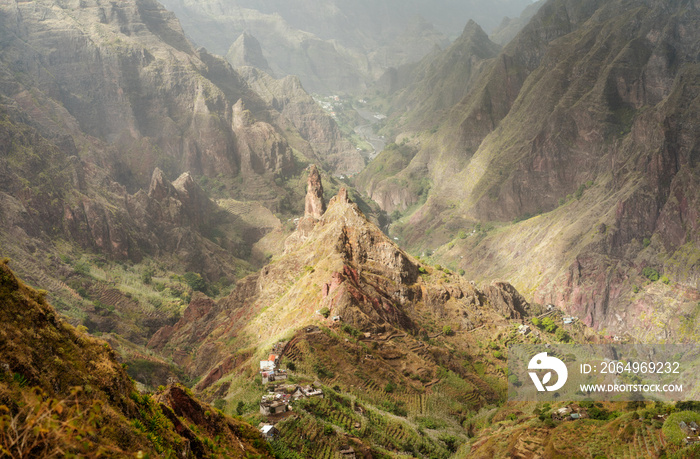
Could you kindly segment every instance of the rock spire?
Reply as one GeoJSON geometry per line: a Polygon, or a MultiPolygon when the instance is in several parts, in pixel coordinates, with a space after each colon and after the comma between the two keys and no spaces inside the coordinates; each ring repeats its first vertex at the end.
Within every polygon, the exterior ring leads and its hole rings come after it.
{"type": "Polygon", "coordinates": [[[326,209],[326,204],[323,197],[323,190],[321,177],[315,165],[312,164],[309,168],[309,173],[305,203],[305,217],[309,216],[318,219],[322,216],[326,209]]]}

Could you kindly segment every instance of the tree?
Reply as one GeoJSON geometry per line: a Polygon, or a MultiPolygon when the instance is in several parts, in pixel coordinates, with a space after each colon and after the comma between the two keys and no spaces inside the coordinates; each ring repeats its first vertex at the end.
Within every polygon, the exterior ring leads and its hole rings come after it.
{"type": "Polygon", "coordinates": [[[553,333],[557,330],[557,326],[554,322],[550,317],[547,317],[542,320],[542,328],[549,333],[553,333]]]}
{"type": "Polygon", "coordinates": [[[153,267],[149,266],[147,266],[141,275],[141,279],[144,284],[151,284],[152,278],[155,274],[155,271],[153,267]]]}
{"type": "Polygon", "coordinates": [[[206,288],[206,281],[202,277],[202,276],[197,273],[192,272],[188,272],[183,276],[185,281],[191,289],[197,291],[204,292],[206,288]]]}

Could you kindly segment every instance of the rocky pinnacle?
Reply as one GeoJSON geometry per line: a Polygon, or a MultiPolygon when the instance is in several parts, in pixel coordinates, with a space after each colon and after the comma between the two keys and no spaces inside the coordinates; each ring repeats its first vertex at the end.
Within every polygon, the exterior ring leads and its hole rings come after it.
{"type": "Polygon", "coordinates": [[[305,202],[305,216],[310,216],[317,220],[322,216],[326,209],[326,205],[323,196],[323,189],[320,175],[315,165],[312,164],[309,169],[309,175],[307,187],[307,192],[305,202]]]}

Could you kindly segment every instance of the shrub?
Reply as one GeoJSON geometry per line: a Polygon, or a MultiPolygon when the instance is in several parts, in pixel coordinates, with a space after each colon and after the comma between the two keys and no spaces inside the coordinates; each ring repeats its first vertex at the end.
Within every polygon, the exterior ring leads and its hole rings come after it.
{"type": "Polygon", "coordinates": [[[556,330],[555,336],[558,341],[566,343],[570,341],[570,335],[564,329],[560,328],[556,330]]]}
{"type": "Polygon", "coordinates": [[[650,239],[648,238],[644,238],[643,241],[643,246],[644,248],[648,247],[651,243],[650,239]]]}
{"type": "Polygon", "coordinates": [[[151,267],[149,266],[144,269],[144,271],[141,275],[141,280],[145,285],[151,284],[153,275],[155,274],[155,270],[151,267]]]}
{"type": "Polygon", "coordinates": [[[341,326],[341,330],[357,338],[358,337],[360,336],[361,332],[355,328],[348,324],[344,324],[341,326]]]}
{"type": "Polygon", "coordinates": [[[446,447],[449,451],[453,453],[457,451],[457,448],[459,445],[457,437],[456,437],[452,435],[443,435],[439,437],[439,441],[440,440],[444,442],[446,447]]]}
{"type": "Polygon", "coordinates": [[[465,271],[464,269],[460,269],[459,268],[458,273],[460,276],[464,276],[465,275],[465,271]]]}
{"type": "Polygon", "coordinates": [[[222,411],[225,409],[226,405],[226,401],[223,399],[216,399],[214,402],[214,408],[216,408],[218,410],[222,411]]]}
{"type": "Polygon", "coordinates": [[[324,318],[328,318],[330,314],[330,312],[329,308],[325,307],[323,307],[319,312],[324,318]]]}
{"type": "Polygon", "coordinates": [[[202,276],[197,273],[192,272],[188,272],[184,274],[184,279],[188,286],[193,290],[203,292],[206,288],[206,281],[202,277],[202,276]]]}
{"type": "Polygon", "coordinates": [[[422,274],[427,274],[427,270],[423,267],[421,265],[418,269],[419,273],[422,274]]]}
{"type": "Polygon", "coordinates": [[[380,405],[381,408],[389,412],[398,416],[406,417],[408,413],[405,407],[403,402],[399,401],[400,402],[395,402],[391,400],[383,400],[380,405]]]}
{"type": "Polygon", "coordinates": [[[452,326],[446,325],[443,328],[443,334],[446,336],[452,336],[454,333],[451,327],[452,326]]]}
{"type": "Polygon", "coordinates": [[[557,326],[554,322],[550,317],[545,317],[542,321],[542,328],[549,333],[553,333],[557,330],[557,326]]]}
{"type": "Polygon", "coordinates": [[[657,270],[653,268],[649,267],[645,267],[642,272],[642,275],[648,279],[653,282],[659,280],[659,274],[657,270]]]}
{"type": "Polygon", "coordinates": [[[80,261],[75,264],[74,269],[76,273],[83,275],[87,275],[89,272],[89,264],[83,261],[80,261]]]}
{"type": "Polygon", "coordinates": [[[670,282],[670,280],[666,275],[662,275],[660,279],[662,283],[667,284],[667,286],[670,282]]]}
{"type": "Polygon", "coordinates": [[[429,417],[420,417],[415,419],[421,428],[434,430],[443,427],[444,423],[436,419],[429,417]]]}

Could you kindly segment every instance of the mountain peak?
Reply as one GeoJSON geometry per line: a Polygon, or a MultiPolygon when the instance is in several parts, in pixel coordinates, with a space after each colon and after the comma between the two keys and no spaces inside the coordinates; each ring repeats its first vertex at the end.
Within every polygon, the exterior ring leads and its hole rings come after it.
{"type": "Polygon", "coordinates": [[[350,204],[352,203],[352,200],[349,198],[347,188],[345,187],[341,187],[338,193],[335,197],[331,198],[331,200],[329,204],[330,205],[334,204],[336,202],[350,204]]]}
{"type": "Polygon", "coordinates": [[[260,43],[255,37],[245,30],[230,47],[226,56],[227,60],[236,68],[250,66],[262,70],[271,75],[272,71],[267,60],[264,56],[260,43]]]}
{"type": "Polygon", "coordinates": [[[481,32],[481,33],[485,33],[479,24],[472,19],[470,19],[465,26],[463,30],[463,35],[471,34],[481,32]]]}
{"type": "Polygon", "coordinates": [[[156,167],[152,175],[148,193],[149,197],[154,199],[160,201],[169,196],[176,194],[174,188],[165,176],[162,170],[156,167]]]}

